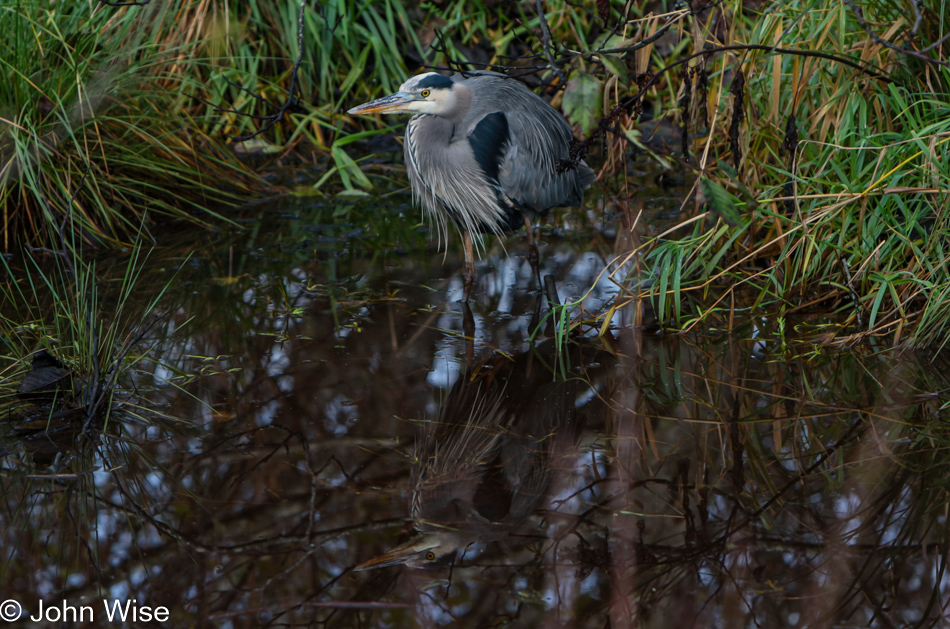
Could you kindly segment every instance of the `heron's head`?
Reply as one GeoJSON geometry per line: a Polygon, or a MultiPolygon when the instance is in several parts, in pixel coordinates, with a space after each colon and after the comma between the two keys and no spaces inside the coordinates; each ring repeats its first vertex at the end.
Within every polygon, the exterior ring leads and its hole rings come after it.
{"type": "Polygon", "coordinates": [[[353,570],[360,571],[397,565],[404,565],[416,568],[436,568],[448,566],[457,558],[459,551],[464,549],[471,540],[463,540],[458,530],[445,529],[435,532],[422,534],[380,556],[357,565],[353,570]]]}
{"type": "Polygon", "coordinates": [[[398,92],[353,108],[348,111],[349,114],[370,114],[375,113],[390,114],[411,113],[431,114],[448,117],[460,106],[460,94],[467,89],[459,83],[433,72],[412,77],[402,85],[398,92]]]}

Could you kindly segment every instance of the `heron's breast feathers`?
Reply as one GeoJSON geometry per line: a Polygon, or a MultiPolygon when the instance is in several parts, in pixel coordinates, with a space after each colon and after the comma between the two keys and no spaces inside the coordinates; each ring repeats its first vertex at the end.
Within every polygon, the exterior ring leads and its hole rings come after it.
{"type": "Polygon", "coordinates": [[[475,234],[485,232],[502,235],[507,225],[508,208],[503,205],[504,193],[497,179],[498,165],[501,160],[497,153],[505,143],[489,137],[489,132],[504,128],[504,116],[494,117],[485,127],[474,143],[468,138],[452,140],[450,135],[439,136],[440,126],[446,124],[434,116],[416,116],[410,121],[406,131],[405,149],[406,161],[415,202],[421,206],[427,218],[438,227],[440,239],[445,235],[447,217],[460,228],[475,234]],[[494,177],[485,171],[494,170],[494,177]]]}

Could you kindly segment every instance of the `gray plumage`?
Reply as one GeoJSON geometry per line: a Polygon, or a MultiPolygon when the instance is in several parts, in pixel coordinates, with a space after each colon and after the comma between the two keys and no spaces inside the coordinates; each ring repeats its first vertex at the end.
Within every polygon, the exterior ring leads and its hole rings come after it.
{"type": "MultiPolygon", "coordinates": [[[[523,218],[543,214],[553,207],[580,205],[584,189],[596,178],[584,161],[574,169],[557,173],[558,161],[568,159],[572,135],[569,125],[552,107],[518,81],[493,74],[453,76],[453,92],[459,91],[456,106],[444,115],[420,114],[411,119],[407,128],[404,152],[414,196],[443,238],[447,216],[459,227],[473,233],[491,233],[499,235],[521,226],[523,218]],[[503,114],[507,123],[506,136],[493,156],[498,162],[498,178],[492,178],[476,157],[471,137],[485,117],[496,112],[503,114]]],[[[407,82],[402,89],[413,90],[413,83],[428,75],[423,75],[407,82]]]]}
{"type": "Polygon", "coordinates": [[[404,152],[414,198],[437,228],[441,242],[445,235],[447,222],[451,221],[463,232],[501,235],[520,226],[525,220],[546,213],[551,207],[580,205],[584,190],[596,179],[592,170],[582,160],[574,167],[558,172],[559,163],[568,162],[572,137],[570,126],[551,106],[518,81],[495,73],[479,72],[454,75],[451,79],[434,73],[415,76],[405,82],[397,93],[352,109],[349,113],[417,113],[407,124],[404,152]]]}

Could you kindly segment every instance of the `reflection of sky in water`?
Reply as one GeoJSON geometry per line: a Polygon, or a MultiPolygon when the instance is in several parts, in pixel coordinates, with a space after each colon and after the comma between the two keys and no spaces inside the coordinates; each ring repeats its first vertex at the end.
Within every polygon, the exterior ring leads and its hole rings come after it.
{"type": "Polygon", "coordinates": [[[500,272],[496,273],[491,276],[493,281],[488,283],[489,296],[499,295],[498,304],[496,308],[496,312],[504,314],[512,314],[512,308],[514,301],[518,269],[518,261],[511,258],[503,258],[500,272]]]}
{"type": "Polygon", "coordinates": [[[345,395],[341,393],[338,394],[324,406],[324,427],[328,433],[340,436],[347,434],[352,426],[358,419],[359,414],[358,407],[354,404],[352,400],[345,395]]]}
{"type": "Polygon", "coordinates": [[[275,341],[271,347],[266,364],[266,371],[267,375],[274,379],[279,390],[283,393],[288,394],[294,391],[294,379],[292,376],[283,374],[291,367],[291,360],[287,349],[293,349],[286,341],[275,341]]]}
{"type": "MultiPolygon", "coordinates": [[[[559,297],[562,303],[575,302],[587,295],[582,305],[588,313],[597,313],[609,302],[615,298],[620,291],[619,285],[610,278],[610,272],[603,258],[597,254],[588,252],[577,257],[571,267],[563,286],[558,288],[559,297]]],[[[576,315],[579,311],[575,310],[572,314],[576,315]]]]}
{"type": "Polygon", "coordinates": [[[266,403],[254,411],[254,421],[257,426],[262,427],[272,424],[283,408],[283,404],[279,401],[273,400],[266,403]]]}
{"type": "Polygon", "coordinates": [[[838,535],[838,539],[849,545],[855,545],[858,541],[858,537],[857,533],[860,531],[863,519],[857,514],[864,509],[863,498],[858,492],[851,490],[845,494],[838,496],[834,502],[834,511],[841,524],[838,535]]]}
{"type": "Polygon", "coordinates": [[[423,626],[429,626],[436,624],[443,626],[451,624],[454,620],[449,610],[444,608],[444,603],[441,598],[436,596],[431,593],[422,593],[416,605],[416,612],[423,626]]]}
{"type": "Polygon", "coordinates": [[[449,390],[463,371],[464,365],[457,353],[457,344],[453,339],[443,338],[438,341],[433,358],[432,365],[426,379],[428,385],[435,388],[449,390]]]}
{"type": "MultiPolygon", "coordinates": [[[[499,253],[476,261],[476,281],[473,290],[473,312],[476,340],[481,346],[509,348],[512,341],[517,345],[528,339],[535,331],[531,325],[539,297],[542,301],[541,316],[545,316],[548,311],[543,291],[539,292],[536,278],[520,249],[510,256],[499,253]],[[487,312],[478,306],[479,299],[491,304],[491,311],[487,312]]],[[[581,302],[568,310],[571,317],[579,316],[583,307],[585,317],[590,317],[616,298],[620,290],[618,284],[612,280],[603,257],[593,252],[580,254],[558,247],[542,246],[540,275],[554,277],[559,300],[562,304],[581,302]]],[[[439,316],[435,325],[440,329],[459,331],[461,323],[461,301],[464,295],[461,270],[448,269],[443,303],[438,296],[431,302],[433,307],[445,303],[445,311],[439,316]]],[[[618,326],[623,324],[623,311],[614,312],[612,323],[618,326]]],[[[438,378],[443,375],[444,365],[434,366],[438,378]]],[[[436,363],[450,359],[448,352],[436,358],[436,363]]],[[[444,379],[429,382],[435,386],[444,387],[444,379]]]]}
{"type": "Polygon", "coordinates": [[[896,542],[910,515],[910,512],[913,506],[913,493],[910,487],[904,486],[901,491],[898,500],[893,504],[888,505],[885,511],[887,517],[884,523],[884,527],[880,537],[879,544],[888,544],[896,542]]]}

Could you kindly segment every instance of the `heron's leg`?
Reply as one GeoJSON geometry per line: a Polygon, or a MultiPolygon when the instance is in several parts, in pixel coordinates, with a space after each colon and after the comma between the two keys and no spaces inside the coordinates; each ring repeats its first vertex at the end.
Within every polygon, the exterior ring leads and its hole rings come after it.
{"type": "MultiPolygon", "coordinates": [[[[551,275],[545,275],[543,283],[543,291],[539,291],[535,306],[535,310],[529,325],[529,330],[535,331],[541,319],[542,303],[546,301],[549,311],[551,311],[560,304],[556,286],[554,279],[551,275]]],[[[555,336],[554,318],[550,316],[543,334],[548,337],[555,336]]]]}
{"type": "Polygon", "coordinates": [[[473,243],[471,233],[466,230],[462,231],[464,254],[464,267],[463,271],[464,291],[464,298],[466,302],[469,298],[471,290],[475,277],[473,249],[473,243]]]}
{"type": "Polygon", "coordinates": [[[474,365],[474,350],[475,324],[473,314],[467,299],[462,302],[463,318],[463,323],[462,327],[464,336],[465,348],[466,366],[467,370],[471,370],[474,365]]]}
{"type": "Polygon", "coordinates": [[[539,265],[540,255],[535,241],[533,229],[530,218],[526,216],[524,220],[528,243],[528,248],[526,257],[534,273],[536,279],[539,292],[543,289],[540,274],[539,265]]]}

